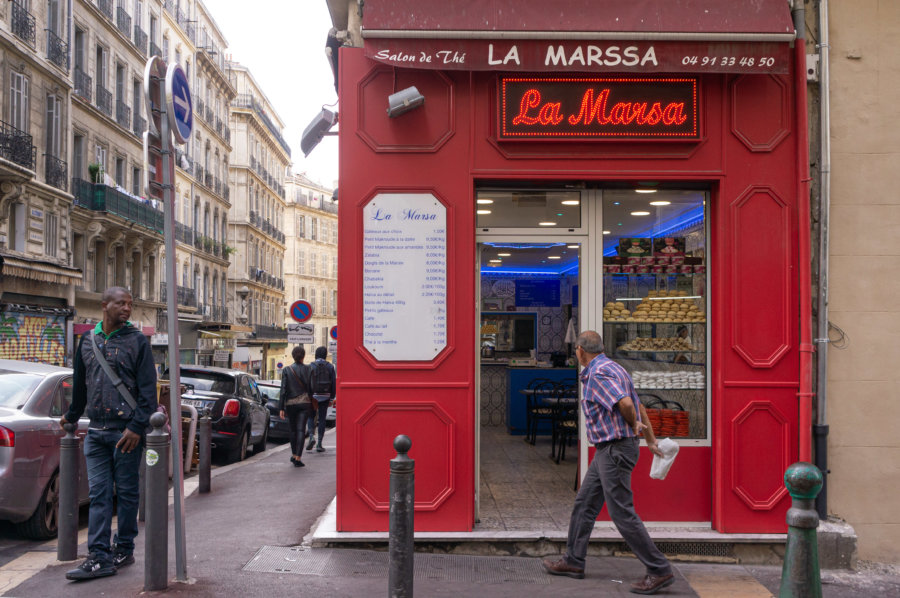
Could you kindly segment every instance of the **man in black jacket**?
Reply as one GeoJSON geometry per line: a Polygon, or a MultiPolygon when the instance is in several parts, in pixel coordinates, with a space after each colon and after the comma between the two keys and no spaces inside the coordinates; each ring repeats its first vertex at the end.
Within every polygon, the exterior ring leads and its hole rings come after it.
{"type": "Polygon", "coordinates": [[[336,393],[336,372],[334,366],[325,360],[327,353],[326,347],[320,345],[315,352],[315,361],[309,365],[310,379],[310,386],[313,398],[312,408],[316,411],[309,418],[307,433],[309,438],[306,449],[311,450],[315,443],[315,413],[318,415],[318,437],[317,452],[325,452],[322,443],[326,426],[326,417],[328,408],[336,393]]]}
{"type": "Polygon", "coordinates": [[[128,321],[132,310],[132,295],[123,287],[111,287],[104,292],[101,299],[103,318],[92,331],[82,337],[74,357],[73,392],[71,406],[59,423],[77,423],[86,408],[90,422],[84,445],[90,491],[88,542],[89,557],[78,567],[66,573],[66,579],[83,580],[114,575],[118,568],[134,563],[134,540],[138,533],[137,518],[139,494],[139,468],[144,433],[157,406],[156,371],[149,342],[143,334],[128,321]],[[100,352],[112,369],[121,379],[136,404],[136,408],[132,408],[100,365],[93,348],[92,335],[100,352]],[[118,501],[118,530],[112,547],[110,541],[114,492],[118,501]]]}

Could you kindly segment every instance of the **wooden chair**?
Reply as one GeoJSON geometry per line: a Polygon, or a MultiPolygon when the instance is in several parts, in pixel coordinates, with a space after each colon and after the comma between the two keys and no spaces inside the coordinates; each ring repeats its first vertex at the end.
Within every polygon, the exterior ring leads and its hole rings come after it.
{"type": "Polygon", "coordinates": [[[553,409],[545,403],[545,396],[553,396],[556,388],[556,383],[547,379],[535,379],[529,385],[528,390],[535,391],[526,395],[526,421],[527,431],[525,440],[529,442],[533,445],[536,443],[536,437],[539,424],[542,420],[552,422],[554,416],[553,409]]]}
{"type": "Polygon", "coordinates": [[[552,427],[552,433],[551,456],[557,464],[565,457],[565,449],[572,438],[576,438],[578,433],[578,415],[577,386],[565,384],[557,387],[555,396],[554,415],[552,427]]]}

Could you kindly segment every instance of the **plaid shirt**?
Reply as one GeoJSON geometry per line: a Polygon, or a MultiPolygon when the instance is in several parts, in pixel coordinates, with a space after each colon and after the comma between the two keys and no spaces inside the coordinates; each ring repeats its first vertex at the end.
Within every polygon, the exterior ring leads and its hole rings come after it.
{"type": "Polygon", "coordinates": [[[585,416],[587,439],[592,444],[623,438],[636,436],[632,428],[626,421],[618,409],[613,408],[623,397],[630,397],[634,405],[637,419],[640,419],[639,407],[640,403],[631,378],[624,368],[601,353],[593,359],[581,372],[582,392],[582,408],[585,416]]]}

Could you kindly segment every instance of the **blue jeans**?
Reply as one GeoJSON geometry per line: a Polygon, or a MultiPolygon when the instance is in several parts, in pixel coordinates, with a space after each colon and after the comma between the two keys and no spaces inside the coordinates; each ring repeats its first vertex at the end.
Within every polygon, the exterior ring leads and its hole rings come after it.
{"type": "Polygon", "coordinates": [[[114,540],[118,551],[130,554],[134,551],[134,540],[138,533],[137,521],[139,497],[139,468],[143,446],[143,439],[140,445],[129,453],[123,453],[115,447],[122,435],[122,431],[89,429],[84,442],[84,452],[86,458],[90,501],[88,535],[88,551],[99,559],[109,561],[112,553],[110,541],[114,490],[117,498],[118,531],[114,540]]]}
{"type": "Polygon", "coordinates": [[[310,439],[314,439],[313,434],[316,429],[316,416],[318,416],[318,443],[321,444],[326,428],[326,419],[328,406],[330,405],[330,400],[317,401],[317,411],[310,414],[307,427],[307,434],[310,439]]]}

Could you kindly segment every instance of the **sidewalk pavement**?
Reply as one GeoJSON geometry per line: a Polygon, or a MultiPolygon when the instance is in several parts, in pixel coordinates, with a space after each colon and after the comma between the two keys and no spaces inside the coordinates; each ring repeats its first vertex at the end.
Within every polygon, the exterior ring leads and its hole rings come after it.
{"type": "MultiPolygon", "coordinates": [[[[288,447],[284,445],[213,472],[212,493],[201,495],[194,492],[194,479],[185,483],[186,547],[188,583],[175,582],[174,527],[170,524],[169,589],[151,594],[205,598],[225,594],[249,597],[293,596],[366,597],[384,596],[388,594],[387,551],[314,548],[309,545],[310,532],[335,495],[335,431],[327,432],[324,453],[304,453],[305,468],[295,468],[290,464],[288,447]]],[[[588,557],[585,580],[545,575],[537,558],[426,554],[415,554],[414,592],[421,597],[456,596],[502,598],[561,596],[572,598],[603,596],[633,596],[628,591],[629,583],[642,577],[643,568],[635,558],[588,557]]],[[[82,532],[79,561],[64,564],[55,560],[56,542],[49,542],[0,568],[0,595],[24,598],[65,595],[69,598],[105,596],[124,597],[141,596],[144,581],[143,530],[137,541],[136,564],[122,569],[116,576],[84,582],[67,582],[63,575],[83,558],[86,549],[82,532]]],[[[673,596],[764,598],[776,594],[781,571],[774,567],[749,569],[745,566],[675,562],[676,582],[658,595],[673,596]]],[[[823,586],[825,598],[868,597],[876,586],[880,595],[900,595],[900,580],[888,576],[882,585],[867,585],[868,593],[848,593],[846,580],[823,586]]]]}

